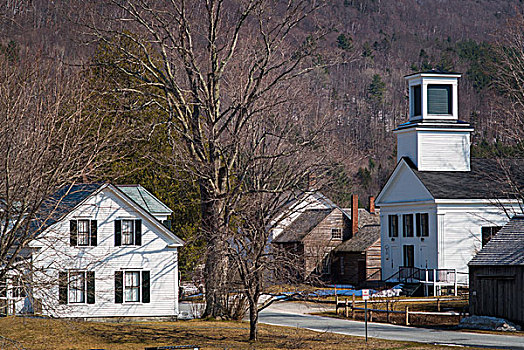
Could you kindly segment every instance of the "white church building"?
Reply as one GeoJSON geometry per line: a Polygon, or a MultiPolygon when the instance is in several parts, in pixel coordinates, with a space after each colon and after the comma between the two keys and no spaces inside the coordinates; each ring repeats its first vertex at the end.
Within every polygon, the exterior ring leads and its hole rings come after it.
{"type": "Polygon", "coordinates": [[[431,288],[436,294],[444,285],[468,284],[468,263],[489,239],[516,213],[522,213],[522,203],[517,198],[515,189],[522,190],[524,174],[524,160],[470,159],[471,133],[473,129],[470,124],[458,119],[458,80],[461,74],[436,71],[430,71],[405,76],[409,89],[409,120],[394,130],[397,137],[397,165],[375,201],[380,208],[381,234],[381,260],[383,280],[421,282],[426,285],[426,294],[431,288]]]}

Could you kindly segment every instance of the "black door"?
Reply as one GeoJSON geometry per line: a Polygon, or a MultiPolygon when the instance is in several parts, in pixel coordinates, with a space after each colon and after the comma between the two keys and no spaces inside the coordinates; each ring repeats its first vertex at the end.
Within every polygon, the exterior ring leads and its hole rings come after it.
{"type": "Polygon", "coordinates": [[[408,267],[414,267],[414,246],[412,245],[404,245],[403,248],[403,266],[408,267]]]}

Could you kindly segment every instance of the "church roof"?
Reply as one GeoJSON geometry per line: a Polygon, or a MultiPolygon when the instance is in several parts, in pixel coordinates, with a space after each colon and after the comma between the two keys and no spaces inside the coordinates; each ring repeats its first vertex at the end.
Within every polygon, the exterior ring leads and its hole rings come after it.
{"type": "Polygon", "coordinates": [[[470,266],[483,265],[524,265],[524,216],[519,215],[513,217],[484,247],[469,263],[470,266]]]}
{"type": "Polygon", "coordinates": [[[417,75],[422,74],[430,74],[449,75],[461,75],[461,73],[443,70],[438,68],[432,68],[434,69],[423,71],[421,71],[409,74],[404,76],[404,77],[408,77],[417,75]]]}
{"type": "Polygon", "coordinates": [[[408,157],[403,158],[424,185],[435,199],[514,199],[524,190],[524,159],[519,158],[515,159],[487,159],[475,158],[471,159],[471,171],[418,171],[416,167],[408,157]]]}

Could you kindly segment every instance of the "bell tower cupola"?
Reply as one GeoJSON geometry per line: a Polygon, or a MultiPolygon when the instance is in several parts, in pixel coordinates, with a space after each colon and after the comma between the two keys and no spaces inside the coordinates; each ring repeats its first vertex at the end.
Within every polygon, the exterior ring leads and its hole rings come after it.
{"type": "Polygon", "coordinates": [[[409,121],[398,126],[395,130],[397,137],[397,156],[399,161],[402,157],[408,157],[415,165],[419,171],[470,171],[470,134],[473,130],[468,123],[459,120],[458,113],[458,80],[462,74],[434,70],[405,76],[409,89],[409,121]]]}

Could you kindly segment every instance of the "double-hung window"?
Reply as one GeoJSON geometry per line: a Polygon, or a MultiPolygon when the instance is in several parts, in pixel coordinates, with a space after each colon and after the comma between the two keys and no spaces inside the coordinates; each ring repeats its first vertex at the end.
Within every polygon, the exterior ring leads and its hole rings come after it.
{"type": "Polygon", "coordinates": [[[403,237],[413,237],[414,235],[413,214],[404,214],[403,217],[403,237]]]}
{"type": "Polygon", "coordinates": [[[95,273],[92,271],[71,270],[69,271],[63,271],[59,272],[59,304],[80,304],[84,303],[91,304],[95,304],[95,273]]]}
{"type": "Polygon", "coordinates": [[[140,302],[140,273],[137,271],[126,271],[125,274],[125,302],[140,302]]]}
{"type": "Polygon", "coordinates": [[[115,303],[131,303],[135,302],[150,303],[150,271],[143,271],[125,270],[123,271],[115,271],[115,303]]]}
{"type": "Polygon", "coordinates": [[[416,233],[417,237],[428,237],[429,235],[429,217],[428,213],[417,213],[416,216],[416,229],[417,227],[416,233]]]}
{"type": "Polygon", "coordinates": [[[89,244],[90,232],[90,225],[89,220],[78,220],[78,231],[77,244],[80,246],[88,246],[89,244]]]}
{"type": "Polygon", "coordinates": [[[142,220],[138,219],[137,220],[129,219],[122,219],[120,220],[115,220],[115,246],[129,245],[133,245],[138,246],[142,244],[142,220]]]}
{"type": "Polygon", "coordinates": [[[84,303],[86,295],[86,283],[85,272],[69,272],[69,303],[84,303]]]}
{"type": "Polygon", "coordinates": [[[122,244],[125,245],[133,245],[135,240],[134,237],[134,221],[132,220],[122,220],[122,244]]]}
{"type": "Polygon", "coordinates": [[[78,219],[76,220],[70,220],[70,246],[97,246],[97,220],[83,219],[78,219]]]}
{"type": "Polygon", "coordinates": [[[398,215],[388,215],[388,231],[389,237],[398,237],[398,215]]]}

